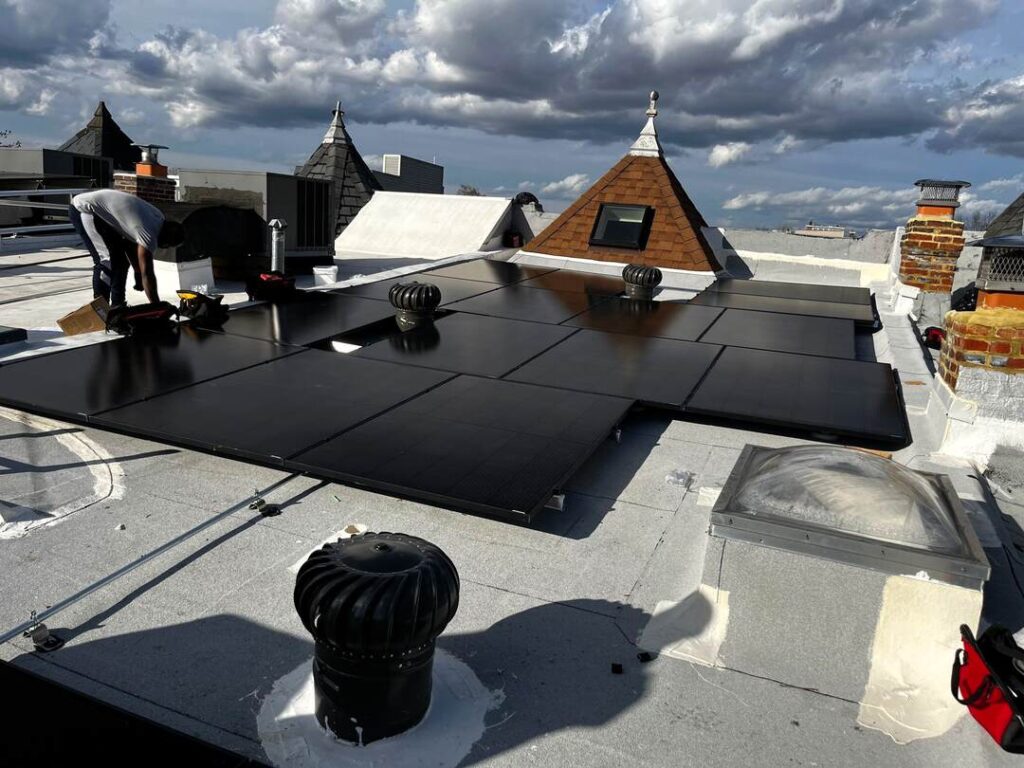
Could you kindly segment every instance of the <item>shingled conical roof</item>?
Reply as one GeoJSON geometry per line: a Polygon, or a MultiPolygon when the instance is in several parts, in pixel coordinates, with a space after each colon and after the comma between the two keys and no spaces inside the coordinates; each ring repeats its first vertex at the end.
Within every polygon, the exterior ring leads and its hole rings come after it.
{"type": "Polygon", "coordinates": [[[985,238],[993,237],[1016,236],[1024,234],[1024,194],[1021,194],[997,217],[993,221],[985,232],[985,238]]]}
{"type": "Polygon", "coordinates": [[[524,247],[525,251],[546,255],[646,265],[696,271],[719,271],[721,267],[701,229],[708,225],[666,162],[655,126],[657,92],[652,92],[646,125],[628,153],[547,227],[524,247]],[[644,248],[634,249],[591,244],[591,238],[602,203],[625,205],[648,206],[654,210],[644,248]]]}
{"type": "Polygon", "coordinates": [[[132,145],[132,139],[126,135],[110,114],[104,102],[100,101],[93,116],[83,129],[59,147],[60,150],[99,157],[112,158],[114,170],[134,171],[135,165],[141,158],[141,151],[132,145]]]}
{"type": "Polygon", "coordinates": [[[311,178],[334,180],[334,210],[338,211],[334,233],[340,234],[363,206],[368,202],[374,191],[381,190],[381,186],[355,147],[342,121],[343,113],[339,100],[333,114],[332,121],[321,143],[302,167],[297,171],[296,175],[311,178]]]}

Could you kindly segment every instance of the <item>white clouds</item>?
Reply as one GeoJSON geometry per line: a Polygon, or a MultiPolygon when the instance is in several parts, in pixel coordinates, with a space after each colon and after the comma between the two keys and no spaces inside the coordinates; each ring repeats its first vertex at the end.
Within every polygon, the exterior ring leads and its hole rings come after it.
{"type": "Polygon", "coordinates": [[[24,68],[42,63],[55,54],[71,55],[88,49],[90,38],[107,25],[110,9],[110,0],[0,0],[0,64],[24,68]]]}
{"type": "MultiPolygon", "coordinates": [[[[920,191],[913,187],[896,189],[865,185],[839,188],[816,187],[784,192],[760,191],[736,195],[723,203],[723,210],[769,212],[777,215],[780,221],[803,221],[811,219],[821,222],[860,227],[870,226],[889,227],[904,222],[913,214],[920,191]]],[[[957,213],[958,219],[965,220],[977,215],[990,216],[998,214],[1006,207],[1008,201],[980,197],[965,190],[960,197],[961,205],[957,213]]],[[[979,190],[1000,188],[1005,179],[978,186],[979,190]]],[[[1017,195],[1012,191],[1009,198],[1017,195]]],[[[1005,195],[996,193],[1001,198],[1005,195]]]]}
{"type": "Polygon", "coordinates": [[[1024,190],[1024,172],[1011,177],[994,179],[980,185],[976,188],[980,191],[1003,193],[1009,192],[1015,196],[1024,190]]]}
{"type": "Polygon", "coordinates": [[[199,29],[169,29],[122,49],[108,22],[110,0],[0,0],[0,63],[22,73],[0,81],[0,107],[59,111],[63,95],[79,93],[87,72],[102,80],[104,89],[165,104],[171,123],[180,129],[257,123],[268,127],[319,124],[340,95],[352,120],[383,123],[398,121],[472,128],[502,135],[628,143],[642,123],[646,92],[653,87],[661,91],[660,135],[665,146],[707,149],[710,166],[760,161],[832,142],[883,137],[926,138],[938,152],[973,146],[1024,157],[1024,75],[976,85],[921,81],[922,62],[947,62],[955,49],[959,73],[969,69],[971,50],[957,36],[987,20],[997,0],[603,0],[599,2],[535,0],[420,0],[409,10],[392,11],[385,0],[278,0],[273,24],[221,37],[199,29]],[[56,94],[41,100],[46,87],[56,94]]]}
{"type": "Polygon", "coordinates": [[[541,194],[549,195],[557,199],[567,199],[577,197],[590,186],[590,177],[586,174],[572,174],[558,181],[549,183],[541,187],[541,194]]]}
{"type": "Polygon", "coordinates": [[[941,152],[973,147],[980,147],[995,153],[1024,157],[1024,133],[1020,130],[1024,122],[1024,74],[998,81],[983,83],[966,95],[963,101],[950,105],[945,114],[945,126],[927,143],[931,148],[941,152]]]}
{"type": "Polygon", "coordinates": [[[751,210],[776,212],[782,220],[791,221],[828,218],[830,223],[850,225],[886,225],[905,220],[913,213],[918,191],[913,187],[902,189],[888,189],[875,186],[859,186],[838,188],[817,187],[787,192],[775,192],[763,191],[741,194],[723,202],[723,210],[751,210]]]}
{"type": "Polygon", "coordinates": [[[707,163],[713,167],[720,167],[737,162],[749,154],[752,148],[751,144],[744,142],[732,142],[725,144],[718,144],[713,147],[709,153],[707,163]]]}

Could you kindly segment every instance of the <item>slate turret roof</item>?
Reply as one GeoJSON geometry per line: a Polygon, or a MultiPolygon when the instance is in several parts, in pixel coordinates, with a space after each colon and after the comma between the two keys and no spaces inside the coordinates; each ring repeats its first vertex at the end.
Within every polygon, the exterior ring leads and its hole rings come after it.
{"type": "Polygon", "coordinates": [[[343,123],[343,112],[339,101],[333,113],[332,121],[321,143],[301,168],[297,170],[296,175],[311,178],[334,180],[333,194],[334,198],[333,210],[337,212],[335,235],[340,234],[375,192],[383,189],[355,147],[343,123]]]}
{"type": "Polygon", "coordinates": [[[135,171],[135,164],[141,160],[140,148],[132,146],[132,139],[126,135],[111,115],[104,102],[100,101],[93,116],[83,129],[59,147],[59,150],[99,157],[112,158],[114,170],[135,171]]]}

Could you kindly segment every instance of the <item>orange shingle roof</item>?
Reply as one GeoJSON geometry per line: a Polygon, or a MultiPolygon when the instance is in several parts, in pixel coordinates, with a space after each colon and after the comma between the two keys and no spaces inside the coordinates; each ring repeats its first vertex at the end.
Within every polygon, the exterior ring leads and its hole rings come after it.
{"type": "Polygon", "coordinates": [[[644,156],[627,154],[543,231],[525,246],[526,251],[548,255],[606,261],[636,263],[654,266],[697,271],[718,271],[721,267],[701,230],[706,223],[662,156],[644,156]],[[601,203],[619,203],[651,206],[655,211],[646,247],[639,250],[590,245],[589,240],[601,203]]]}

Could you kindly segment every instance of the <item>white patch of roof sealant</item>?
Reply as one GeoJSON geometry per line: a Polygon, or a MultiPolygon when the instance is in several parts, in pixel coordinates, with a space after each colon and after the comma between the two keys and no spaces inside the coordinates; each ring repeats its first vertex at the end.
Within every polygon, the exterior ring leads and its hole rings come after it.
{"type": "MultiPolygon", "coordinates": [[[[49,436],[77,457],[92,476],[92,492],[72,500],[53,510],[45,510],[45,516],[40,517],[25,515],[30,519],[16,519],[9,522],[0,522],[0,540],[21,537],[35,529],[56,524],[70,515],[102,501],[122,499],[124,495],[124,470],[109,452],[82,431],[66,432],[59,431],[67,425],[60,422],[6,408],[0,407],[0,417],[21,425],[31,430],[55,433],[49,436]]],[[[40,512],[12,505],[19,512],[40,512]]]]}
{"type": "Polygon", "coordinates": [[[432,700],[427,714],[419,724],[403,734],[360,746],[340,740],[319,725],[315,717],[315,699],[311,659],[276,682],[263,704],[257,718],[257,727],[261,743],[270,761],[278,768],[317,768],[329,766],[336,768],[453,768],[460,763],[484,733],[486,712],[500,706],[504,697],[500,691],[488,691],[468,666],[449,653],[439,649],[434,658],[432,700]]]}

